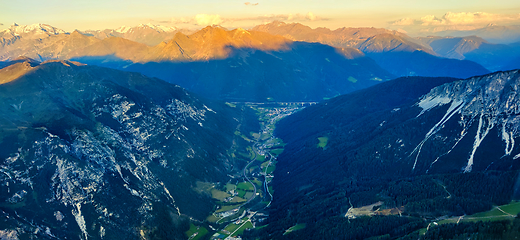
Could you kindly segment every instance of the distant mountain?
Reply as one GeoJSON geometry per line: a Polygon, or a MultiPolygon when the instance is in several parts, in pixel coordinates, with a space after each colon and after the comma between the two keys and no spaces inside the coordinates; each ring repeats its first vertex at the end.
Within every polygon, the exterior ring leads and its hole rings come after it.
{"type": "MultiPolygon", "coordinates": [[[[36,29],[25,35],[22,35],[15,41],[0,48],[0,61],[12,60],[20,56],[25,56],[42,61],[53,59],[60,59],[64,60],[73,58],[79,56],[94,56],[103,57],[107,62],[110,58],[125,59],[131,61],[137,61],[142,59],[149,47],[143,44],[116,37],[111,37],[101,40],[94,37],[84,35],[77,31],[75,31],[69,34],[62,31],[56,31],[56,34],[45,35],[40,38],[35,38],[34,36],[36,29]]],[[[27,26],[22,29],[27,29],[27,26]]]]}
{"type": "Polygon", "coordinates": [[[21,38],[39,40],[51,36],[63,34],[66,32],[64,31],[46,24],[41,24],[25,25],[21,26],[15,23],[7,29],[0,31],[0,46],[4,46],[9,45],[14,43],[21,38]]]}
{"type": "Polygon", "coordinates": [[[231,174],[239,172],[229,150],[236,142],[235,131],[254,123],[241,122],[243,117],[253,113],[223,104],[200,99],[177,86],[136,73],[130,73],[65,61],[48,61],[40,63],[30,59],[20,59],[0,70],[0,138],[0,219],[2,234],[14,231],[16,236],[43,239],[132,239],[141,237],[155,239],[186,239],[184,232],[189,229],[189,219],[202,220],[214,209],[214,200],[202,193],[195,191],[196,181],[209,182],[226,182],[231,174]]]}
{"type": "Polygon", "coordinates": [[[476,62],[488,69],[493,71],[502,70],[510,70],[520,68],[520,65],[513,67],[509,67],[509,64],[517,57],[520,52],[520,47],[512,44],[511,45],[499,44],[492,44],[481,38],[476,36],[462,37],[441,37],[436,36],[432,37],[419,38],[424,44],[428,44],[438,54],[443,57],[462,60],[464,59],[476,62]]]}
{"type": "Polygon", "coordinates": [[[487,74],[489,71],[481,65],[475,62],[467,60],[448,59],[436,56],[420,51],[416,51],[414,52],[395,52],[373,53],[367,54],[367,56],[373,59],[384,69],[397,76],[417,76],[440,77],[447,77],[466,78],[477,75],[487,74]]]}
{"type": "Polygon", "coordinates": [[[298,23],[288,24],[281,22],[274,22],[268,24],[257,26],[251,30],[262,31],[284,36],[299,41],[318,42],[336,47],[351,47],[356,48],[363,52],[373,59],[386,70],[395,75],[400,76],[428,76],[435,77],[439,76],[464,78],[489,73],[485,68],[476,63],[468,61],[456,61],[440,58],[437,55],[428,44],[423,44],[420,40],[412,38],[402,33],[385,29],[371,28],[342,28],[332,31],[325,28],[319,28],[313,29],[298,23]]]}
{"type": "Polygon", "coordinates": [[[483,38],[491,43],[500,44],[507,44],[516,42],[520,42],[520,26],[501,26],[491,25],[486,27],[478,29],[465,31],[457,31],[453,30],[438,32],[434,33],[438,36],[451,36],[456,37],[477,36],[483,38]]]}
{"type": "Polygon", "coordinates": [[[443,57],[458,59],[460,60],[465,59],[464,53],[465,54],[479,48],[483,44],[489,44],[486,40],[476,36],[464,37],[448,37],[430,36],[428,37],[424,37],[418,38],[422,43],[431,47],[433,51],[443,57]]]}
{"type": "Polygon", "coordinates": [[[366,53],[375,52],[380,52],[403,51],[412,52],[418,50],[433,53],[429,47],[421,45],[418,41],[402,33],[395,31],[379,28],[340,28],[333,31],[327,28],[321,28],[311,29],[310,27],[297,23],[288,24],[283,22],[275,21],[271,23],[257,26],[250,30],[266,32],[276,35],[280,35],[296,41],[318,42],[336,47],[343,48],[349,47],[356,48],[366,53]]]}
{"type": "Polygon", "coordinates": [[[287,44],[293,42],[285,38],[261,32],[250,32],[239,28],[231,31],[229,31],[217,26],[215,27],[209,26],[188,36],[181,33],[177,33],[174,38],[167,42],[162,43],[152,48],[145,58],[145,62],[156,61],[154,62],[165,61],[201,61],[217,59],[224,59],[228,57],[231,49],[236,48],[248,48],[265,51],[277,51],[287,49],[287,44]]]}
{"type": "Polygon", "coordinates": [[[265,235],[259,234],[265,238],[291,239],[320,237],[324,239],[344,234],[349,239],[368,238],[388,234],[393,237],[414,237],[419,229],[427,227],[429,220],[441,216],[461,216],[491,209],[492,205],[506,204],[518,193],[515,184],[518,175],[520,150],[517,119],[519,98],[516,88],[520,83],[520,71],[501,72],[460,80],[445,78],[430,78],[412,77],[393,80],[353,93],[334,98],[303,110],[280,121],[275,132],[287,144],[283,153],[279,156],[273,180],[275,194],[265,235]],[[368,212],[354,213],[349,209],[379,203],[368,212]],[[307,224],[304,229],[288,233],[284,231],[297,224],[307,224]]]}
{"type": "Polygon", "coordinates": [[[176,28],[150,24],[141,24],[134,27],[123,26],[119,28],[115,29],[95,30],[87,30],[80,33],[100,39],[111,37],[119,37],[130,40],[136,42],[145,44],[149,46],[154,46],[162,42],[171,40],[177,32],[185,32],[189,33],[190,31],[185,30],[176,28]]]}

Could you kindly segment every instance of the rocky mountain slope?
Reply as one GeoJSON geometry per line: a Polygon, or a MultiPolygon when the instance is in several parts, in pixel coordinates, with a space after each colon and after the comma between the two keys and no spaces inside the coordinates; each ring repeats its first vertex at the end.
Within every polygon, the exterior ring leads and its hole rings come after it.
{"type": "Polygon", "coordinates": [[[333,228],[331,223],[347,227],[349,236],[368,237],[378,236],[355,230],[358,223],[364,229],[372,228],[379,235],[405,236],[420,228],[426,228],[425,219],[443,215],[456,216],[489,210],[492,205],[506,204],[515,196],[519,165],[517,160],[520,155],[518,140],[518,95],[516,89],[520,82],[520,72],[516,70],[475,77],[464,80],[432,78],[407,78],[394,80],[354,93],[338,97],[308,108],[281,121],[277,126],[277,133],[287,144],[276,166],[274,183],[275,197],[272,206],[268,234],[286,239],[293,239],[309,235],[318,237],[341,235],[342,228],[333,228]],[[382,216],[372,218],[373,225],[363,219],[353,220],[345,216],[349,209],[372,204],[381,201],[382,216]],[[298,223],[307,223],[307,229],[284,238],[283,231],[298,223]],[[393,218],[391,208],[397,214],[408,218],[393,218]],[[390,228],[381,227],[376,221],[385,222],[390,228]],[[401,229],[398,233],[391,229],[401,229]]]}
{"type": "Polygon", "coordinates": [[[173,38],[177,32],[186,30],[181,30],[174,27],[169,27],[156,25],[150,24],[142,24],[133,27],[123,26],[119,28],[115,29],[96,30],[92,30],[82,31],[81,33],[88,36],[92,36],[100,39],[104,39],[110,37],[119,37],[130,40],[136,42],[145,44],[149,46],[154,46],[162,42],[167,41],[173,38]]]}
{"type": "Polygon", "coordinates": [[[235,137],[234,133],[241,124],[242,115],[250,113],[222,104],[201,100],[177,86],[138,74],[91,66],[68,61],[49,61],[42,63],[28,59],[22,59],[0,70],[3,81],[0,85],[0,209],[2,232],[16,235],[21,238],[56,239],[127,239],[134,238],[169,239],[185,239],[184,233],[189,227],[189,218],[195,221],[204,219],[214,207],[211,197],[194,190],[196,181],[209,182],[226,181],[237,169],[230,152],[235,137]]]}

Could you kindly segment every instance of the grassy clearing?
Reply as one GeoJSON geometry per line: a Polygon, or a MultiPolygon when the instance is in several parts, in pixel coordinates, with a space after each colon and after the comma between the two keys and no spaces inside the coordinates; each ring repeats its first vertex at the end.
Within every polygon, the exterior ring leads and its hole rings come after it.
{"type": "Polygon", "coordinates": [[[504,213],[496,208],[495,208],[491,210],[490,211],[478,213],[468,216],[469,217],[477,218],[488,217],[505,216],[507,216],[508,215],[504,213]]]}
{"type": "Polygon", "coordinates": [[[231,201],[231,203],[241,203],[246,201],[246,199],[241,198],[237,196],[235,196],[231,201]]]}
{"type": "Polygon", "coordinates": [[[214,185],[213,183],[198,181],[196,181],[196,187],[194,189],[196,192],[201,193],[211,193],[212,188],[213,190],[214,185]]]}
{"type": "Polygon", "coordinates": [[[223,229],[230,232],[231,233],[236,230],[239,226],[239,225],[232,223],[228,225],[223,229]]]}
{"type": "Polygon", "coordinates": [[[233,235],[233,237],[235,237],[243,234],[243,232],[247,229],[253,228],[253,223],[252,225],[251,221],[248,221],[242,225],[233,235]]]}
{"type": "Polygon", "coordinates": [[[247,191],[250,190],[248,191],[253,191],[254,189],[253,185],[251,183],[247,182],[242,182],[240,183],[239,183],[237,187],[238,189],[242,189],[247,191]]]}
{"type": "Polygon", "coordinates": [[[225,212],[236,208],[240,205],[226,205],[228,206],[223,206],[219,209],[216,212],[216,213],[225,212]]]}
{"type": "Polygon", "coordinates": [[[258,186],[262,186],[263,183],[257,179],[256,178],[251,181],[254,183],[258,186]]]}
{"type": "Polygon", "coordinates": [[[216,222],[220,219],[214,216],[215,215],[211,215],[209,216],[205,219],[209,222],[215,223],[216,222]]]}
{"type": "Polygon", "coordinates": [[[257,140],[260,138],[260,134],[259,133],[255,133],[251,132],[250,135],[253,136],[254,139],[257,140]]]}
{"type": "Polygon", "coordinates": [[[285,235],[291,232],[303,229],[306,227],[306,224],[302,223],[304,224],[296,224],[295,226],[291,227],[285,231],[284,235],[285,235]]]}
{"type": "Polygon", "coordinates": [[[193,240],[197,240],[203,238],[208,232],[208,231],[205,227],[201,227],[195,226],[192,222],[190,225],[190,229],[186,232],[185,232],[187,236],[191,239],[193,240]],[[196,235],[192,238],[190,238],[190,237],[194,235],[196,232],[196,235]]]}
{"type": "Polygon", "coordinates": [[[212,198],[222,201],[226,198],[231,196],[231,195],[227,193],[216,189],[213,189],[211,190],[212,198]]]}
{"type": "Polygon", "coordinates": [[[245,198],[246,193],[247,192],[241,189],[237,189],[237,196],[242,197],[240,198],[245,198]]]}
{"type": "Polygon", "coordinates": [[[279,146],[283,146],[284,144],[282,140],[278,138],[274,138],[266,142],[266,145],[279,146]]]}
{"type": "Polygon", "coordinates": [[[236,187],[236,185],[229,183],[227,183],[225,187],[226,187],[226,191],[228,192],[235,189],[236,187]]]}
{"type": "Polygon", "coordinates": [[[277,149],[273,149],[269,152],[272,152],[270,153],[276,156],[280,155],[284,150],[283,148],[275,148],[277,149]]]}
{"type": "MultiPolygon", "coordinates": [[[[485,212],[482,212],[471,215],[465,216],[459,222],[467,222],[490,221],[511,220],[513,215],[514,216],[520,213],[520,202],[512,202],[512,203],[500,206],[497,207],[485,212]],[[500,211],[498,208],[502,209],[504,212],[500,211]]],[[[452,223],[456,224],[459,220],[460,217],[454,217],[452,218],[446,219],[436,222],[439,224],[445,224],[452,223]]],[[[423,234],[426,232],[425,228],[420,230],[420,233],[423,234]]]]}
{"type": "Polygon", "coordinates": [[[267,162],[263,162],[261,165],[262,170],[263,169],[266,168],[269,163],[268,160],[267,162]]]}
{"type": "Polygon", "coordinates": [[[251,198],[253,196],[253,192],[246,192],[245,197],[247,199],[251,198]]]}
{"type": "Polygon", "coordinates": [[[258,166],[252,166],[254,167],[250,167],[248,170],[250,174],[254,172],[256,168],[257,170],[258,166]]]}
{"type": "Polygon", "coordinates": [[[271,174],[276,169],[275,165],[271,164],[271,166],[270,164],[266,171],[266,174],[271,174]]]}
{"type": "Polygon", "coordinates": [[[257,160],[261,162],[264,162],[266,157],[263,155],[257,155],[256,161],[257,160]]]}
{"type": "Polygon", "coordinates": [[[262,133],[260,140],[263,141],[264,141],[270,138],[271,136],[271,135],[266,133],[262,133]]]}
{"type": "Polygon", "coordinates": [[[324,149],[326,146],[328,142],[328,137],[320,137],[318,138],[319,142],[317,146],[318,147],[320,147],[324,149]]]}
{"type": "Polygon", "coordinates": [[[520,213],[520,202],[512,202],[512,203],[505,205],[500,206],[501,209],[506,212],[512,215],[516,215],[520,213]]]}

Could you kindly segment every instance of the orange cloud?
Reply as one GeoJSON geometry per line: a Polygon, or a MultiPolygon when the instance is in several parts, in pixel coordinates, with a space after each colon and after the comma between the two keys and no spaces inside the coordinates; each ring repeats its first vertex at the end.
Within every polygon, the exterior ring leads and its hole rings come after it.
{"type": "Polygon", "coordinates": [[[484,27],[490,24],[497,24],[501,25],[512,24],[520,24],[520,14],[495,14],[483,12],[460,12],[456,13],[452,12],[448,12],[441,17],[437,17],[433,15],[427,15],[418,19],[406,18],[400,19],[390,23],[394,26],[400,26],[409,28],[420,29],[421,32],[435,32],[449,30],[471,30],[484,27]]]}
{"type": "Polygon", "coordinates": [[[404,18],[393,22],[392,25],[408,26],[411,25],[435,26],[446,25],[472,25],[476,24],[485,25],[493,23],[501,24],[500,23],[520,22],[520,14],[507,15],[501,14],[494,14],[482,12],[462,12],[456,13],[452,12],[448,12],[439,18],[433,15],[429,15],[422,17],[419,19],[404,18]]]}
{"type": "Polygon", "coordinates": [[[260,4],[258,3],[257,3],[245,2],[244,4],[247,6],[256,6],[260,4]]]}
{"type": "Polygon", "coordinates": [[[215,15],[201,14],[197,14],[195,17],[195,21],[197,25],[203,26],[214,25],[218,25],[224,22],[221,18],[220,15],[215,15]]]}

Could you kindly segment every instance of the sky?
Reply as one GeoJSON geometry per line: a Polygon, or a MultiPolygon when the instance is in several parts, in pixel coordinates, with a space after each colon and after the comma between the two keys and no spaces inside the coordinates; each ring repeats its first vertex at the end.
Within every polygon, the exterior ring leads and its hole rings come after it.
{"type": "Polygon", "coordinates": [[[298,22],[311,27],[326,27],[332,29],[344,27],[382,27],[409,33],[427,33],[446,30],[470,30],[491,24],[502,25],[520,25],[520,0],[514,0],[390,0],[221,0],[85,0],[0,0],[0,29],[5,29],[14,23],[25,25],[44,23],[70,32],[76,29],[81,30],[114,29],[123,26],[134,26],[147,23],[184,28],[200,28],[210,25],[220,25],[227,28],[247,28],[277,20],[287,22],[298,22]]]}

